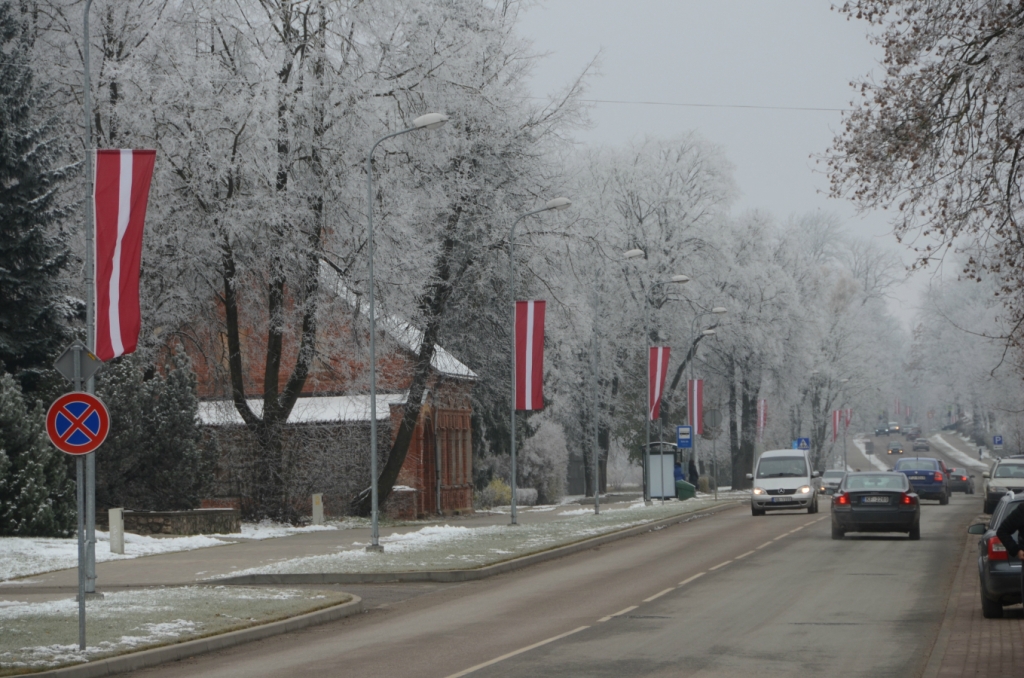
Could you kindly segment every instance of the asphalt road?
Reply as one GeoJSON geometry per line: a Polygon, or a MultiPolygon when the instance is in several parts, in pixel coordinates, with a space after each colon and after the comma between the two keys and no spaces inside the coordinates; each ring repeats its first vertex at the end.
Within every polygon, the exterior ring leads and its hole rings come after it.
{"type": "Polygon", "coordinates": [[[344,587],[364,597],[370,611],[358,617],[140,672],[140,676],[258,677],[263,676],[522,676],[768,676],[802,674],[884,677],[921,675],[937,636],[964,541],[964,528],[980,510],[980,499],[956,494],[948,507],[924,501],[921,542],[911,542],[904,536],[849,536],[841,541],[831,541],[827,503],[820,514],[776,513],[754,519],[746,506],[492,579],[456,585],[408,585],[344,587]]]}

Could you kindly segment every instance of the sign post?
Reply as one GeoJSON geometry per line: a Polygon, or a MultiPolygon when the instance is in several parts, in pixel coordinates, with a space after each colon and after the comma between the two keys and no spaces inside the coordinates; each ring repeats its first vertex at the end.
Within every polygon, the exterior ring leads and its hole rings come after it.
{"type": "Polygon", "coordinates": [[[998,451],[1003,449],[1003,436],[999,435],[995,435],[993,438],[993,449],[998,451]]]}

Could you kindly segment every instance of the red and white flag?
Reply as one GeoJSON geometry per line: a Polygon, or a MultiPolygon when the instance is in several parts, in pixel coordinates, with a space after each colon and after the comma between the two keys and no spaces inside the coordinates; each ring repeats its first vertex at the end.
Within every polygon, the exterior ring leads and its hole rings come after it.
{"type": "Polygon", "coordinates": [[[660,411],[660,401],[663,395],[669,360],[670,352],[670,347],[649,347],[649,354],[649,419],[653,421],[659,417],[660,411]]]}
{"type": "Polygon", "coordinates": [[[842,410],[833,410],[832,415],[832,442],[834,443],[837,439],[838,436],[841,418],[842,410]]]}
{"type": "Polygon", "coordinates": [[[844,429],[848,429],[852,419],[852,408],[848,408],[844,410],[844,429]]]}
{"type": "Polygon", "coordinates": [[[543,361],[545,301],[516,301],[515,318],[515,410],[543,410],[543,361]]]}
{"type": "Polygon", "coordinates": [[[898,396],[895,399],[895,405],[894,414],[895,412],[894,418],[898,417],[901,413],[901,409],[900,400],[898,396]]]}
{"type": "Polygon", "coordinates": [[[703,435],[704,431],[703,422],[703,379],[697,379],[695,380],[688,380],[687,390],[688,389],[687,405],[688,409],[688,422],[693,426],[695,435],[703,435]]]}
{"type": "Polygon", "coordinates": [[[757,405],[757,439],[759,442],[762,438],[767,425],[767,403],[766,399],[759,399],[757,405]]]}
{"type": "Polygon", "coordinates": [[[155,159],[155,150],[101,150],[96,150],[94,199],[96,233],[95,244],[95,319],[96,327],[95,353],[103,362],[136,350],[141,324],[139,284],[144,222],[155,159]]]}

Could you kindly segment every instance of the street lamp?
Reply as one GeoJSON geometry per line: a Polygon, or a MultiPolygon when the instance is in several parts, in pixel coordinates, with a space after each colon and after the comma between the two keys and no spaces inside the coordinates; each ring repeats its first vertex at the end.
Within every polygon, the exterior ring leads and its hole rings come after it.
{"type": "MultiPolygon", "coordinates": [[[[647,505],[651,503],[650,489],[648,480],[650,433],[650,420],[652,412],[652,404],[650,394],[650,369],[649,364],[645,370],[647,377],[647,393],[645,417],[645,436],[643,448],[643,488],[644,500],[647,505]]],[[[680,274],[671,276],[668,280],[652,283],[645,293],[644,306],[644,335],[645,357],[649,362],[649,349],[650,339],[648,309],[651,299],[651,294],[656,288],[671,284],[684,284],[690,281],[690,277],[680,274]]],[[[644,256],[645,252],[641,249],[632,249],[623,253],[623,257],[627,259],[636,259],[644,256]]]]}
{"type": "Polygon", "coordinates": [[[380,138],[372,145],[366,160],[367,188],[368,249],[369,263],[369,314],[370,336],[370,409],[371,431],[371,483],[372,525],[371,544],[366,547],[367,552],[384,552],[379,542],[379,512],[377,462],[376,373],[375,328],[374,257],[373,204],[373,178],[372,157],[377,146],[384,141],[393,137],[420,130],[434,130],[444,125],[449,120],[446,115],[439,113],[428,113],[413,119],[411,127],[388,134],[380,138]]]}
{"type": "Polygon", "coordinates": [[[542,208],[526,213],[518,217],[511,226],[509,240],[509,268],[510,292],[512,316],[511,347],[511,360],[510,416],[511,488],[511,525],[517,525],[517,503],[516,499],[517,481],[516,429],[516,413],[515,390],[516,377],[515,324],[515,312],[516,308],[514,243],[515,231],[517,224],[527,217],[551,210],[560,211],[568,208],[572,203],[567,197],[558,197],[548,201],[542,208]]]}
{"type": "Polygon", "coordinates": [[[848,378],[844,378],[840,380],[843,390],[843,406],[840,415],[843,425],[843,469],[845,472],[848,466],[847,449],[847,430],[848,424],[845,418],[845,410],[846,400],[845,385],[851,380],[848,378]]]}

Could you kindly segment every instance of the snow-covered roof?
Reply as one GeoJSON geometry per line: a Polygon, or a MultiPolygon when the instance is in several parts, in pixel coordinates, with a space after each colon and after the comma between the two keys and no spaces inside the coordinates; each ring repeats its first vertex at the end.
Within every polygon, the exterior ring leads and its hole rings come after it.
{"type": "MultiPolygon", "coordinates": [[[[423,342],[423,332],[407,321],[381,312],[378,304],[376,320],[379,328],[393,338],[404,348],[417,355],[423,342]]],[[[446,376],[467,379],[477,379],[478,375],[444,348],[436,344],[431,364],[434,370],[446,376]]],[[[321,269],[322,275],[334,280],[333,289],[354,309],[358,303],[360,313],[368,317],[369,313],[369,302],[353,292],[345,285],[335,271],[325,264],[321,269]]]]}
{"type": "MultiPolygon", "coordinates": [[[[288,419],[289,424],[309,423],[354,422],[370,420],[370,397],[366,395],[352,395],[350,396],[327,396],[301,397],[297,399],[288,419]]],[[[217,401],[200,401],[198,415],[203,425],[241,425],[245,423],[230,400],[219,400],[217,401]]],[[[387,420],[390,416],[390,405],[404,404],[407,398],[407,393],[378,395],[376,400],[377,406],[377,420],[387,420]]],[[[262,416],[262,399],[248,399],[247,403],[256,416],[262,416]]]]}

